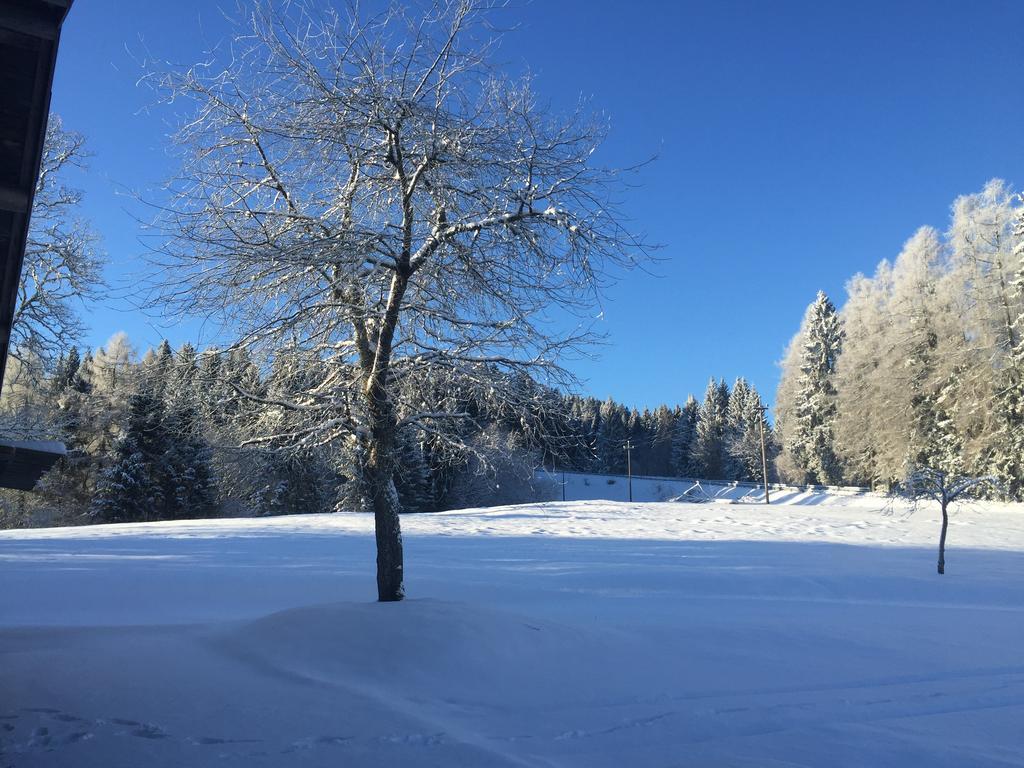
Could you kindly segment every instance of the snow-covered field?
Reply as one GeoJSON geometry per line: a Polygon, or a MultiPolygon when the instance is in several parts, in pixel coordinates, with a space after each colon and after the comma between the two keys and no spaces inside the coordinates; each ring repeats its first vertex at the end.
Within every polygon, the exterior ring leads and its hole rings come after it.
{"type": "Polygon", "coordinates": [[[405,517],[409,601],[388,605],[374,604],[372,520],[359,514],[0,532],[0,766],[47,766],[604,766],[1024,766],[1024,508],[994,505],[962,510],[952,520],[946,577],[935,575],[936,514],[882,514],[878,497],[814,498],[795,495],[785,505],[570,502],[405,517]]]}

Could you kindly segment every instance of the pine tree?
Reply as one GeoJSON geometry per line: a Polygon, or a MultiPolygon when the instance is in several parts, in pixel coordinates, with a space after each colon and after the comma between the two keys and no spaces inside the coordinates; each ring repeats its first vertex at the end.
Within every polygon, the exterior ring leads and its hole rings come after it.
{"type": "Polygon", "coordinates": [[[397,438],[399,442],[399,458],[395,481],[403,512],[426,512],[434,510],[436,503],[433,495],[430,474],[423,448],[423,442],[415,429],[407,427],[399,431],[397,438]]]}
{"type": "Polygon", "coordinates": [[[704,399],[700,407],[696,427],[696,438],[693,452],[694,470],[699,479],[716,480],[725,479],[727,470],[727,459],[725,435],[727,413],[729,401],[729,391],[724,379],[717,384],[713,378],[709,380],[704,399]]]}
{"type": "Polygon", "coordinates": [[[72,346],[66,355],[60,354],[51,381],[51,391],[55,394],[60,394],[75,386],[78,379],[81,362],[79,351],[76,346],[72,346]]]}
{"type": "Polygon", "coordinates": [[[170,439],[164,424],[164,410],[161,400],[149,390],[143,390],[130,397],[128,419],[124,435],[116,443],[113,463],[100,477],[92,503],[91,514],[99,522],[127,522],[156,519],[162,516],[165,505],[164,487],[159,476],[159,469],[164,455],[170,446],[170,439]]]}
{"type": "Polygon", "coordinates": [[[750,388],[744,377],[738,377],[734,383],[729,399],[724,430],[725,452],[725,478],[732,481],[744,481],[750,479],[742,450],[742,444],[747,431],[750,393],[750,388]]]}
{"type": "Polygon", "coordinates": [[[628,414],[624,408],[609,397],[600,407],[600,424],[598,433],[597,450],[601,473],[622,474],[626,472],[626,460],[624,448],[625,442],[628,436],[628,414]]]}
{"type": "Polygon", "coordinates": [[[150,473],[150,467],[142,453],[136,450],[132,439],[126,438],[119,444],[118,456],[114,464],[102,473],[89,513],[95,521],[105,523],[135,522],[153,519],[154,510],[163,504],[158,485],[153,482],[150,473]]]}
{"type": "MultiPolygon", "coordinates": [[[[640,413],[635,407],[629,413],[627,420],[627,438],[632,444],[630,461],[632,465],[631,470],[634,475],[651,474],[649,457],[650,453],[651,437],[648,431],[649,412],[640,413]]],[[[627,470],[631,469],[627,465],[627,470]]]]}
{"type": "Polygon", "coordinates": [[[762,399],[756,389],[740,377],[735,384],[730,398],[727,419],[727,451],[729,459],[730,473],[729,479],[750,482],[763,482],[763,472],[761,435],[763,430],[765,438],[765,450],[767,457],[771,462],[771,429],[764,415],[762,399]]]}
{"type": "Polygon", "coordinates": [[[94,361],[91,351],[87,350],[83,356],[76,376],[72,385],[75,390],[81,393],[92,393],[94,377],[94,361]]]}
{"type": "Polygon", "coordinates": [[[198,408],[200,374],[199,361],[195,348],[190,344],[186,342],[178,351],[174,358],[168,379],[167,398],[168,404],[183,407],[198,408]]]}
{"type": "MultiPolygon", "coordinates": [[[[326,512],[333,508],[337,476],[322,446],[287,445],[283,440],[262,441],[258,453],[258,482],[251,496],[250,503],[255,513],[261,515],[326,512]]],[[[306,426],[304,414],[275,405],[256,403],[238,392],[254,393],[263,391],[271,399],[285,399],[304,389],[320,362],[297,345],[289,345],[276,353],[266,382],[260,382],[256,368],[246,355],[230,355],[225,372],[237,400],[232,401],[237,411],[233,417],[237,427],[244,433],[262,437],[268,434],[280,434],[298,431],[306,426]]]]}
{"type": "Polygon", "coordinates": [[[578,430],[579,439],[575,450],[571,453],[567,468],[582,471],[592,471],[596,469],[598,436],[600,421],[600,404],[595,398],[582,398],[574,396],[570,398],[573,420],[578,430]]]}
{"type": "Polygon", "coordinates": [[[796,403],[792,423],[787,425],[787,446],[796,466],[803,474],[802,482],[832,485],[842,482],[842,469],[835,451],[834,430],[836,415],[836,392],[834,381],[837,360],[841,351],[843,334],[839,317],[833,304],[823,292],[819,292],[815,301],[809,309],[806,326],[801,343],[799,363],[800,376],[797,383],[796,403]]]}
{"type": "Polygon", "coordinates": [[[164,509],[162,516],[166,519],[208,518],[216,516],[219,512],[217,484],[212,466],[212,454],[209,444],[201,434],[198,414],[192,405],[179,403],[168,408],[165,427],[170,437],[165,453],[157,459],[154,468],[163,487],[164,509]]]}
{"type": "Polygon", "coordinates": [[[652,440],[650,452],[650,464],[649,473],[658,476],[669,476],[673,474],[672,459],[672,447],[674,430],[677,416],[665,405],[659,405],[652,414],[652,440]]]}
{"type": "Polygon", "coordinates": [[[146,380],[145,386],[149,388],[156,396],[161,398],[165,397],[167,390],[171,383],[174,369],[174,354],[168,341],[164,338],[155,351],[144,360],[143,376],[146,380]]]}
{"type": "Polygon", "coordinates": [[[678,477],[692,477],[696,474],[693,453],[695,448],[699,406],[695,398],[690,395],[675,422],[672,439],[671,473],[678,477]]]}

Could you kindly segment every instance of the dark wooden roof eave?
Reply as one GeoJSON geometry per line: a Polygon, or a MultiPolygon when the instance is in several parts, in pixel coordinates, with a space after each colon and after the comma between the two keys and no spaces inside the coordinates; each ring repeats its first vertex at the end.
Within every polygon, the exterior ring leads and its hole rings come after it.
{"type": "Polygon", "coordinates": [[[61,26],[73,0],[1,0],[0,5],[0,260],[0,387],[6,364],[35,187],[39,172],[48,117],[52,84],[61,26]]]}
{"type": "MultiPolygon", "coordinates": [[[[61,27],[73,0],[0,0],[0,387],[6,366],[35,189],[39,173],[48,118],[52,84],[61,27]]],[[[27,443],[0,439],[0,487],[31,490],[39,479],[66,451],[60,443],[27,443]]]]}

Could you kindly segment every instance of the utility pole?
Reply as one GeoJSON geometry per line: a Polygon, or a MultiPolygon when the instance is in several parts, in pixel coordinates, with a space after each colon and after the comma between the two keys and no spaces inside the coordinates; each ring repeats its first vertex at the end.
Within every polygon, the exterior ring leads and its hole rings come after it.
{"type": "Polygon", "coordinates": [[[765,503],[770,504],[768,481],[768,474],[764,428],[765,414],[768,408],[762,404],[757,406],[757,410],[759,414],[759,425],[761,446],[764,490],[765,490],[765,503]]]}
{"type": "Polygon", "coordinates": [[[624,445],[627,455],[627,469],[628,483],[629,501],[633,502],[632,487],[631,456],[631,452],[634,448],[630,439],[627,439],[624,445]]]}

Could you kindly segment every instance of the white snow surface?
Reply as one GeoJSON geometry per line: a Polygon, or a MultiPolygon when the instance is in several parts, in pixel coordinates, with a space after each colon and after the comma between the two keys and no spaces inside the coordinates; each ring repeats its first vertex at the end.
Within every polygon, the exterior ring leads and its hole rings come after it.
{"type": "Polygon", "coordinates": [[[791,495],[786,504],[561,502],[404,517],[408,601],[392,605],[374,603],[372,517],[346,514],[5,531],[0,537],[0,766],[581,766],[666,766],[1024,766],[1024,506],[989,504],[960,509],[951,523],[946,576],[935,575],[936,512],[924,506],[911,516],[872,496],[791,495]]]}

